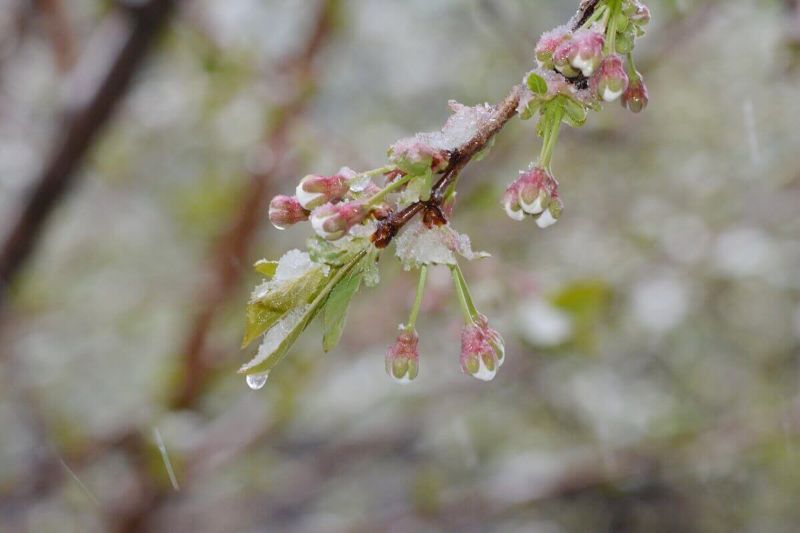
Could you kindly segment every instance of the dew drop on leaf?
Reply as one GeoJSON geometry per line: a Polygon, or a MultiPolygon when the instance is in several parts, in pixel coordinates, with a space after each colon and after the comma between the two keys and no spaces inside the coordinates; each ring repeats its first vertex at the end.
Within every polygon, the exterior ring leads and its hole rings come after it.
{"type": "Polygon", "coordinates": [[[246,382],[249,387],[253,390],[258,390],[262,388],[266,383],[270,374],[268,373],[254,374],[250,374],[246,376],[246,382]]]}

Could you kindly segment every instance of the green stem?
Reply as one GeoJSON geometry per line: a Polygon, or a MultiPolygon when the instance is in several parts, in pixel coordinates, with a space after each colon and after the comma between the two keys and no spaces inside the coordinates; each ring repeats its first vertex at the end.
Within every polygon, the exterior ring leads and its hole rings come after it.
{"type": "Polygon", "coordinates": [[[454,282],[456,292],[459,302],[466,324],[470,324],[473,323],[473,318],[470,312],[464,292],[460,280],[456,271],[456,267],[451,266],[451,272],[454,282]]]}
{"type": "Polygon", "coordinates": [[[596,22],[602,18],[606,17],[608,12],[608,7],[605,5],[601,5],[596,9],[590,18],[586,20],[586,21],[581,28],[586,29],[596,22]]]}
{"type": "Polygon", "coordinates": [[[546,120],[546,125],[543,138],[543,143],[538,162],[538,166],[549,171],[553,153],[559,134],[564,111],[562,106],[554,99],[548,106],[545,115],[541,120],[546,120]]]}
{"type": "Polygon", "coordinates": [[[371,207],[381,202],[385,196],[404,185],[409,181],[416,176],[408,174],[394,181],[370,198],[367,202],[367,206],[371,207]]]}
{"type": "Polygon", "coordinates": [[[605,47],[605,54],[608,55],[615,53],[616,47],[615,43],[617,31],[617,16],[619,13],[621,6],[621,0],[609,0],[609,12],[610,16],[607,28],[605,47]]]}
{"type": "Polygon", "coordinates": [[[639,72],[636,68],[632,51],[631,51],[626,54],[627,60],[626,65],[626,69],[630,82],[637,82],[640,78],[639,72]]]}
{"type": "Polygon", "coordinates": [[[412,307],[408,322],[404,328],[408,331],[412,331],[415,327],[422,301],[427,273],[427,265],[423,265],[420,269],[419,281],[418,282],[415,299],[414,303],[412,307]]]}
{"type": "Polygon", "coordinates": [[[475,319],[479,314],[475,306],[468,286],[459,265],[457,263],[450,267],[455,284],[457,293],[459,298],[459,302],[467,324],[473,323],[475,319]]]}
{"type": "Polygon", "coordinates": [[[372,177],[378,175],[384,174],[396,169],[395,165],[387,165],[382,167],[359,173],[352,177],[350,181],[365,177],[372,177]]]}

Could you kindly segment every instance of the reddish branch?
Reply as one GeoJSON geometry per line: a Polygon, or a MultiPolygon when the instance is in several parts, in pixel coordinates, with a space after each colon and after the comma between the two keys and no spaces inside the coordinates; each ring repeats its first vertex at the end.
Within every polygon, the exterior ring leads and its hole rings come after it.
{"type": "MultiPolygon", "coordinates": [[[[0,308],[2,308],[9,285],[13,282],[40,239],[49,216],[79,176],[77,172],[100,131],[107,122],[127,92],[133,79],[175,7],[176,0],[152,0],[130,10],[129,29],[116,55],[85,104],[75,110],[68,110],[68,115],[52,147],[52,151],[19,212],[9,225],[9,230],[0,247],[0,308]]],[[[91,50],[86,57],[92,58],[91,50]]],[[[103,43],[113,46],[117,43],[103,43]]]]}
{"type": "MultiPolygon", "coordinates": [[[[492,139],[517,113],[522,87],[518,85],[512,88],[510,92],[502,102],[495,106],[494,119],[478,130],[472,138],[450,154],[449,164],[442,176],[434,186],[430,200],[418,201],[399,211],[391,212],[387,217],[380,221],[376,230],[370,238],[377,248],[384,248],[389,245],[400,229],[422,211],[424,221],[427,225],[447,223],[442,207],[447,190],[453,185],[460,173],[473,158],[485,148],[492,139]]],[[[600,0],[583,0],[572,24],[573,29],[580,27],[592,14],[600,0]]],[[[581,85],[587,80],[580,77],[569,82],[581,85]]]]}

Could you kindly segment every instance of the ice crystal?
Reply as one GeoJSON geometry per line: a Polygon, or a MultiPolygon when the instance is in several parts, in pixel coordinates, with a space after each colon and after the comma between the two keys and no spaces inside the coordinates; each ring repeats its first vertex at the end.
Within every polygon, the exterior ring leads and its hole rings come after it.
{"type": "Polygon", "coordinates": [[[470,240],[467,235],[460,234],[448,225],[437,226],[429,229],[420,221],[409,224],[408,229],[396,239],[396,255],[402,262],[406,270],[429,264],[451,265],[456,264],[455,252],[469,260],[489,256],[484,252],[473,252],[470,240]]]}

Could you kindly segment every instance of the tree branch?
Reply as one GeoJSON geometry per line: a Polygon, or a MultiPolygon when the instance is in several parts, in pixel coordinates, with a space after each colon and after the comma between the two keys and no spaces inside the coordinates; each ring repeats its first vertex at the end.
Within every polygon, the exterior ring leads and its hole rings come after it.
{"type": "MultiPolygon", "coordinates": [[[[441,211],[447,189],[455,182],[460,173],[479,152],[484,149],[495,135],[516,115],[522,91],[522,85],[515,85],[501,103],[495,106],[495,117],[484,127],[479,129],[472,138],[451,153],[448,167],[443,171],[443,175],[433,187],[431,198],[426,201],[418,201],[399,211],[390,213],[387,217],[380,221],[370,240],[379,248],[386,248],[402,227],[415,217],[419,213],[424,211],[425,223],[429,225],[447,223],[441,211]]],[[[599,0],[582,0],[578,11],[570,22],[572,28],[577,29],[592,15],[599,0]]],[[[584,77],[580,76],[568,81],[579,86],[586,84],[588,80],[584,77]]]]}
{"type": "MultiPolygon", "coordinates": [[[[67,120],[52,147],[51,153],[19,212],[9,225],[10,229],[0,247],[0,311],[4,305],[8,289],[35,248],[43,233],[47,219],[77,179],[79,168],[102,128],[107,122],[128,90],[135,74],[140,68],[160,31],[170,17],[177,0],[151,0],[142,6],[130,9],[128,31],[119,43],[98,43],[98,46],[112,46],[118,50],[86,102],[75,109],[66,109],[68,115],[67,120]]],[[[89,50],[81,62],[93,60],[97,51],[89,50]]],[[[84,66],[88,69],[96,69],[96,65],[84,65],[78,64],[77,72],[84,66]]],[[[107,34],[111,37],[120,38],[117,34],[107,34]]]]}

